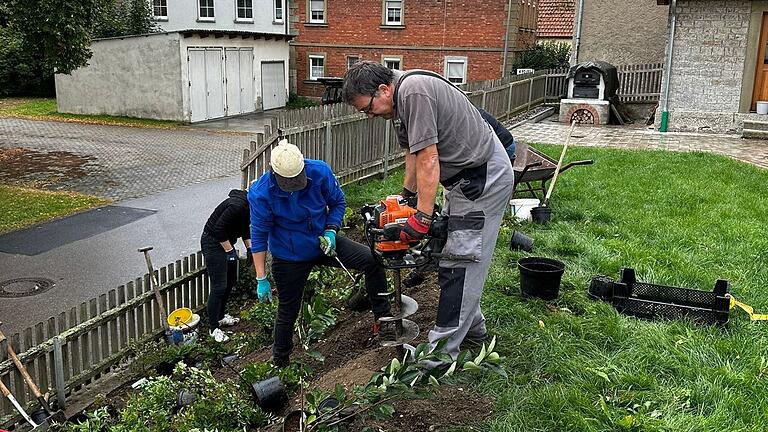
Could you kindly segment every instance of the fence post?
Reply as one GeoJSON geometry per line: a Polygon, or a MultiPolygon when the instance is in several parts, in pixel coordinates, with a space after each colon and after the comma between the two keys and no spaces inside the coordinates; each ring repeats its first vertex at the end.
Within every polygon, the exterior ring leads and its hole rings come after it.
{"type": "Polygon", "coordinates": [[[331,160],[331,147],[332,139],[331,122],[329,121],[324,122],[325,132],[325,140],[324,157],[324,161],[333,167],[334,163],[331,160]]]}
{"type": "Polygon", "coordinates": [[[386,178],[388,174],[388,168],[389,152],[391,133],[391,120],[385,120],[385,137],[384,141],[383,162],[383,177],[386,178]]]}
{"type": "Polygon", "coordinates": [[[511,115],[511,105],[512,93],[513,85],[511,81],[508,85],[508,93],[506,109],[506,114],[507,116],[511,115]]]}
{"type": "Polygon", "coordinates": [[[486,101],[487,91],[485,90],[483,90],[482,96],[481,107],[482,109],[487,111],[486,106],[486,101]]]}
{"type": "Polygon", "coordinates": [[[530,78],[529,87],[528,102],[527,106],[527,110],[529,111],[531,107],[532,98],[533,92],[533,82],[534,78],[532,77],[530,78]]]}
{"type": "Polygon", "coordinates": [[[57,392],[57,401],[60,408],[66,408],[65,384],[62,347],[60,338],[57,336],[53,338],[54,358],[54,364],[55,384],[57,392]]]}

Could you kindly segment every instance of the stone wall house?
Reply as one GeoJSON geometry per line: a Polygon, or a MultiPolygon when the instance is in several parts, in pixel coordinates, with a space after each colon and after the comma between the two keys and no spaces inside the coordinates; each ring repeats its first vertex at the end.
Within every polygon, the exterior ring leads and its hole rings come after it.
{"type": "MultiPolygon", "coordinates": [[[[757,101],[768,101],[768,60],[766,56],[766,44],[768,40],[768,1],[732,0],[678,0],[670,5],[670,13],[674,14],[674,38],[667,47],[672,49],[671,66],[664,77],[670,81],[667,97],[668,131],[704,131],[737,133],[746,128],[745,121],[765,119],[765,115],[754,114],[757,101]]],[[[661,107],[665,106],[664,93],[662,93],[661,107]]],[[[664,90],[666,81],[661,85],[664,90]]]]}
{"type": "Polygon", "coordinates": [[[548,42],[565,43],[571,46],[573,34],[574,14],[574,0],[539,0],[537,23],[537,43],[548,42]]]}
{"type": "Polygon", "coordinates": [[[325,88],[316,78],[323,77],[342,77],[351,64],[361,60],[375,60],[394,69],[427,69],[442,74],[457,84],[467,82],[501,78],[503,72],[511,75],[514,54],[535,42],[536,16],[536,0],[481,0],[470,2],[391,0],[305,0],[292,3],[291,33],[297,35],[292,43],[297,93],[304,96],[320,96],[325,88]]]}

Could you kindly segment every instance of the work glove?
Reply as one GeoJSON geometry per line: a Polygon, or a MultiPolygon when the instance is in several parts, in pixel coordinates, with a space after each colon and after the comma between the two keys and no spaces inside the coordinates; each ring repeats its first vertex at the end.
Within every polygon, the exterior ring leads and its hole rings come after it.
{"type": "Polygon", "coordinates": [[[408,189],[404,187],[401,193],[401,195],[405,201],[408,206],[414,208],[414,209],[417,207],[418,197],[416,192],[413,192],[408,189]]]}
{"type": "Polygon", "coordinates": [[[260,302],[271,302],[272,298],[271,285],[265,274],[264,278],[256,278],[257,282],[257,297],[260,302]]]}
{"type": "Polygon", "coordinates": [[[417,242],[424,238],[427,233],[428,233],[431,221],[431,217],[420,211],[419,211],[408,218],[403,228],[400,233],[400,241],[406,243],[417,242]]]}
{"type": "Polygon", "coordinates": [[[336,233],[333,229],[328,229],[324,231],[324,235],[320,237],[320,245],[321,249],[325,255],[330,257],[335,256],[336,240],[336,233]]]}
{"type": "Polygon", "coordinates": [[[236,262],[239,258],[237,252],[238,251],[234,248],[229,251],[226,251],[226,257],[228,262],[236,262]]]}

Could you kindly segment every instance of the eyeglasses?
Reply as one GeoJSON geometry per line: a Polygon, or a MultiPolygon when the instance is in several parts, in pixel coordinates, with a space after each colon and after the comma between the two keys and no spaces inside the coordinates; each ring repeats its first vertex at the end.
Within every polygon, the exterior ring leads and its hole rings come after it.
{"type": "Polygon", "coordinates": [[[367,115],[370,114],[370,113],[372,109],[372,105],[375,97],[376,97],[376,93],[372,94],[369,102],[366,108],[359,110],[359,112],[367,115]]]}

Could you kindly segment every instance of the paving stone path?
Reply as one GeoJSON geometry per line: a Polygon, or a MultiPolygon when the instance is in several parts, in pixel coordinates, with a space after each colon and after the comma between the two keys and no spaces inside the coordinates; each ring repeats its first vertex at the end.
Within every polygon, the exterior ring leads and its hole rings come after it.
{"type": "MultiPolygon", "coordinates": [[[[194,183],[198,183],[214,178],[238,174],[243,149],[247,148],[254,135],[213,132],[188,128],[170,130],[38,121],[2,118],[0,122],[0,150],[25,149],[31,150],[39,158],[46,155],[51,166],[49,175],[62,177],[48,188],[81,192],[116,200],[140,197],[194,183]],[[79,175],[61,175],[55,161],[62,158],[82,160],[79,175]]],[[[40,163],[34,167],[40,169],[40,163]]],[[[25,171],[16,169],[16,173],[25,171]]]]}

